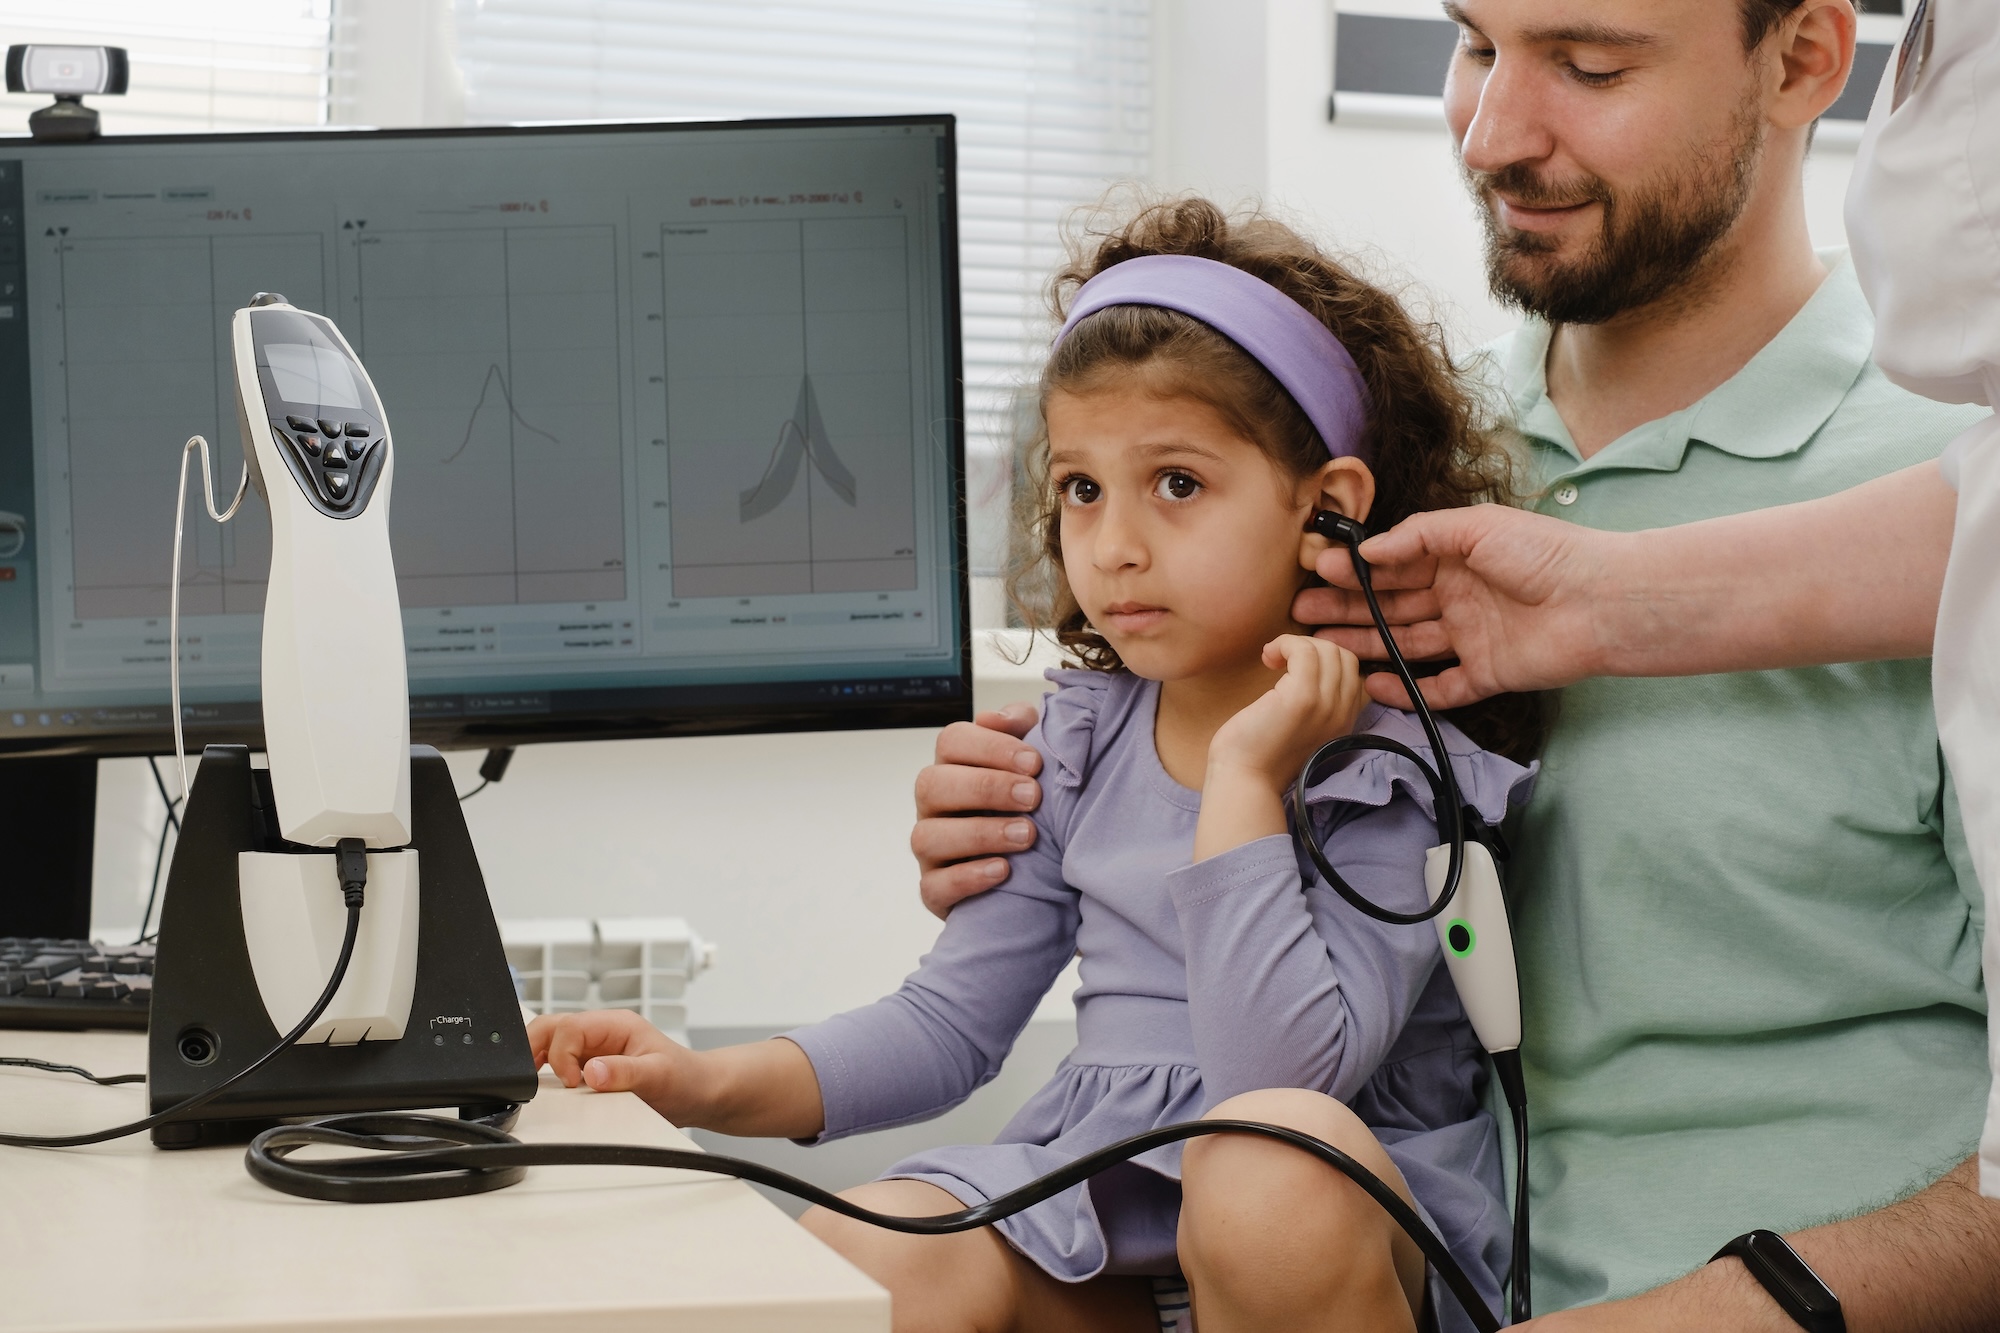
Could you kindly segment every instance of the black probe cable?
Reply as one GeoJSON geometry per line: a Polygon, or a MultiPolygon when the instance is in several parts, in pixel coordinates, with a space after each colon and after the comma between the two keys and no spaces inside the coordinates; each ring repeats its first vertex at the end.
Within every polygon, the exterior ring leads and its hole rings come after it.
{"type": "MultiPolygon", "coordinates": [[[[1346,546],[1360,588],[1393,671],[1404,684],[1436,762],[1435,767],[1409,747],[1387,737],[1364,735],[1340,737],[1320,747],[1303,767],[1291,793],[1294,838],[1327,884],[1346,902],[1369,917],[1391,924],[1419,924],[1437,918],[1453,901],[1462,877],[1466,830],[1476,816],[1465,807],[1442,735],[1386,620],[1372,582],[1372,567],[1358,549],[1369,534],[1362,525],[1335,514],[1317,515],[1312,530],[1346,546]],[[1413,763],[1431,787],[1440,838],[1450,847],[1450,860],[1443,889],[1427,910],[1399,914],[1375,903],[1343,880],[1314,835],[1306,815],[1308,789],[1323,777],[1323,766],[1342,755],[1366,750],[1397,754],[1413,763]]],[[[1511,1257],[1508,1288],[1512,1322],[1523,1323],[1531,1317],[1528,1139],[1527,1102],[1519,1049],[1490,1053],[1509,1113],[1516,1146],[1516,1174],[1511,1257]]]]}
{"type": "Polygon", "coordinates": [[[575,1143],[527,1144],[495,1129],[424,1114],[348,1114],[305,1124],[271,1128],[256,1136],[245,1155],[248,1172],[266,1186],[297,1196],[347,1203],[398,1202],[484,1192],[513,1184],[530,1166],[599,1165],[669,1168],[733,1177],[776,1189],[859,1221],[909,1235],[947,1235],[991,1225],[1068,1190],[1111,1166],[1166,1145],[1209,1134],[1251,1135],[1290,1144],[1338,1171],[1375,1200],[1420,1249],[1481,1333],[1496,1333],[1501,1326],[1448,1248],[1401,1196],[1346,1153],[1310,1135],[1288,1128],[1242,1120],[1207,1120],[1160,1127],[1117,1142],[985,1203],[940,1215],[911,1217],[875,1212],[793,1176],[755,1162],[697,1151],[634,1145],[575,1143]],[[291,1154],[308,1144],[377,1151],[377,1157],[292,1159],[291,1154]]]}
{"type": "MultiPolygon", "coordinates": [[[[240,1070],[220,1082],[165,1109],[128,1124],[82,1134],[49,1136],[0,1133],[0,1147],[63,1148],[91,1145],[143,1132],[200,1108],[267,1065],[306,1034],[326,1010],[346,977],[357,936],[365,881],[365,856],[347,856],[348,848],[342,847],[340,876],[346,905],[346,923],[340,951],[326,986],[303,1019],[275,1045],[240,1070]],[[352,879],[354,863],[359,863],[360,880],[352,879]]],[[[84,1074],[100,1082],[128,1081],[138,1076],[117,1076],[107,1080],[84,1074]]],[[[85,1073],[79,1070],[66,1069],[62,1072],[85,1073]]]]}
{"type": "Polygon", "coordinates": [[[0,1066],[28,1068],[45,1072],[74,1075],[101,1086],[109,1086],[146,1081],[146,1075],[137,1073],[102,1076],[82,1067],[28,1057],[0,1057],[0,1066]]]}
{"type": "Polygon", "coordinates": [[[1511,1322],[1518,1324],[1527,1322],[1532,1316],[1528,1168],[1529,1143],[1526,1092],[1519,1049],[1491,1054],[1496,1074],[1509,1109],[1516,1149],[1516,1180],[1512,1247],[1508,1282],[1511,1322]]]}
{"type": "Polygon", "coordinates": [[[1411,925],[1431,921],[1447,909],[1459,889],[1464,865],[1467,818],[1451,761],[1440,730],[1390,630],[1372,585],[1372,568],[1358,549],[1368,533],[1359,524],[1343,519],[1312,530],[1346,544],[1357,579],[1394,672],[1404,684],[1437,765],[1433,766],[1409,747],[1387,737],[1363,734],[1339,737],[1320,747],[1303,767],[1291,794],[1294,840],[1305,851],[1324,880],[1350,905],[1374,919],[1390,924],[1411,925]],[[1442,891],[1426,909],[1404,914],[1380,906],[1352,887],[1339,874],[1312,833],[1306,815],[1307,790],[1318,779],[1323,764],[1343,754],[1366,750],[1394,753],[1413,762],[1431,786],[1439,837],[1449,848],[1449,861],[1442,891]]]}

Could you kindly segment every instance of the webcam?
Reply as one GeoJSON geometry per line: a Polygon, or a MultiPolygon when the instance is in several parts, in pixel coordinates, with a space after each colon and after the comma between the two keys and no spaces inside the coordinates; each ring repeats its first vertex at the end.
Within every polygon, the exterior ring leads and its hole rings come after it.
{"type": "Polygon", "coordinates": [[[8,47],[5,66],[5,85],[8,92],[52,94],[55,102],[30,114],[29,123],[32,135],[39,140],[78,141],[99,137],[99,113],[81,103],[84,95],[123,95],[127,90],[130,66],[124,47],[27,44],[8,47]]]}

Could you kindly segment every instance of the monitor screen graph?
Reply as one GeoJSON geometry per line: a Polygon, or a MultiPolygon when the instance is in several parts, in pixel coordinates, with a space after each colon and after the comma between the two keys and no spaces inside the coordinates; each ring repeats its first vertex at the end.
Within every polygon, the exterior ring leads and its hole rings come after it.
{"type": "MultiPolygon", "coordinates": [[[[386,410],[396,459],[390,514],[418,737],[447,744],[716,730],[935,723],[966,712],[968,691],[953,150],[949,117],[111,139],[83,147],[0,140],[0,538],[0,753],[153,751],[164,735],[173,490],[181,440],[206,434],[231,484],[239,452],[228,326],[259,290],[333,317],[365,364],[386,410]]],[[[190,500],[184,556],[182,658],[191,740],[255,740],[260,621],[271,535],[259,501],[219,528],[190,500]]],[[[270,355],[283,391],[330,407],[359,392],[308,347],[270,355]]]]}

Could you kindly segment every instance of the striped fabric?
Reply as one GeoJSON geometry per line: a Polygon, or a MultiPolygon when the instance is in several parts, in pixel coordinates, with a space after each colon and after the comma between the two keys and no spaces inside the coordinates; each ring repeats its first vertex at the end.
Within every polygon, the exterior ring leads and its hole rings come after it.
{"type": "Polygon", "coordinates": [[[1154,1302],[1160,1333],[1196,1333],[1188,1283],[1181,1277],[1153,1277],[1152,1282],[1154,1302]]]}

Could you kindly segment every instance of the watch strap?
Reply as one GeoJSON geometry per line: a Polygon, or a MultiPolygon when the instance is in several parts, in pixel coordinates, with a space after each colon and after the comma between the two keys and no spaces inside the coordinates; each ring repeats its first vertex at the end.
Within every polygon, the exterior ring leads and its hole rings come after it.
{"type": "Polygon", "coordinates": [[[1740,1259],[1749,1272],[1794,1322],[1810,1333],[1847,1333],[1839,1299],[1781,1235],[1761,1228],[1740,1235],[1720,1249],[1710,1262],[1732,1257],[1740,1259]]]}

